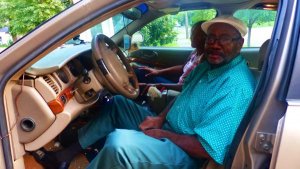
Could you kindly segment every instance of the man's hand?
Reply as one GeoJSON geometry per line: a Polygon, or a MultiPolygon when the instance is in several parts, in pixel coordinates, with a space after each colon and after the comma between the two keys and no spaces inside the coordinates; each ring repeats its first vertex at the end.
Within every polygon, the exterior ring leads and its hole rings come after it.
{"type": "Polygon", "coordinates": [[[147,135],[151,137],[159,139],[164,138],[168,138],[170,140],[175,140],[176,138],[175,139],[176,135],[175,134],[169,131],[160,129],[151,129],[147,130],[142,131],[147,135]]]}
{"type": "Polygon", "coordinates": [[[160,71],[156,69],[145,66],[142,66],[137,69],[143,70],[149,72],[149,73],[145,75],[145,77],[152,76],[156,76],[160,74],[160,71]]]}
{"type": "Polygon", "coordinates": [[[164,121],[164,117],[157,116],[157,117],[148,116],[139,126],[139,128],[143,131],[151,129],[161,129],[162,126],[164,121]]]}
{"type": "Polygon", "coordinates": [[[211,159],[211,158],[205,150],[197,139],[196,136],[188,135],[184,135],[175,133],[170,131],[159,129],[151,129],[143,131],[145,134],[151,137],[159,139],[163,138],[167,138],[168,139],[178,146],[188,154],[193,157],[196,158],[204,158],[211,159]]]}

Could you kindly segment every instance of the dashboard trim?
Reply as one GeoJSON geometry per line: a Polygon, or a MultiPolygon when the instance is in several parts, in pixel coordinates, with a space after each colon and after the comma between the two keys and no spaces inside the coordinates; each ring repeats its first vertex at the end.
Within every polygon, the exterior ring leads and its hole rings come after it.
{"type": "Polygon", "coordinates": [[[72,45],[65,45],[58,48],[50,53],[34,64],[26,70],[26,73],[37,76],[39,75],[43,75],[52,73],[60,69],[65,65],[71,60],[76,57],[80,54],[86,51],[91,50],[91,46],[90,42],[85,44],[77,45],[76,46],[72,45]],[[71,50],[69,49],[72,48],[71,50]]]}
{"type": "Polygon", "coordinates": [[[49,102],[48,101],[48,105],[52,111],[55,115],[60,113],[63,112],[64,108],[64,105],[68,103],[69,100],[73,97],[73,93],[74,89],[73,87],[68,87],[70,88],[67,88],[58,95],[56,99],[49,102]]]}

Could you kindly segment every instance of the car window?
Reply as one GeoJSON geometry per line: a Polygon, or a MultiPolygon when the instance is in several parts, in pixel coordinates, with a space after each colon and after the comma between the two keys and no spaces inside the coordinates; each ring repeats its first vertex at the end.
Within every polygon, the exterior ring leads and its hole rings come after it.
{"type": "Polygon", "coordinates": [[[140,31],[144,39],[140,46],[148,47],[152,46],[161,47],[191,47],[190,36],[190,30],[193,24],[199,21],[204,20],[209,20],[215,17],[217,13],[215,9],[208,9],[206,10],[196,10],[190,11],[180,12],[175,15],[167,15],[159,18],[155,20],[143,27],[140,31]]]}
{"type": "Polygon", "coordinates": [[[243,10],[238,10],[238,11],[234,13],[234,16],[238,18],[244,22],[248,28],[248,32],[245,37],[244,47],[260,47],[266,40],[271,38],[271,35],[273,28],[276,16],[276,11],[267,10],[251,9],[247,9],[243,10]]]}
{"type": "Polygon", "coordinates": [[[111,37],[124,28],[130,23],[134,20],[129,19],[125,17],[121,14],[118,14],[102,22],[83,32],[78,36],[75,37],[67,42],[65,43],[68,44],[77,44],[83,42],[91,42],[93,37],[98,34],[103,34],[109,37],[111,37]]]}
{"type": "Polygon", "coordinates": [[[72,0],[65,0],[61,1],[53,0],[41,1],[37,1],[29,0],[31,1],[9,0],[0,0],[0,35],[1,39],[0,46],[0,52],[6,48],[10,46],[16,41],[29,33],[49,19],[53,17],[58,13],[73,5],[72,0]]]}

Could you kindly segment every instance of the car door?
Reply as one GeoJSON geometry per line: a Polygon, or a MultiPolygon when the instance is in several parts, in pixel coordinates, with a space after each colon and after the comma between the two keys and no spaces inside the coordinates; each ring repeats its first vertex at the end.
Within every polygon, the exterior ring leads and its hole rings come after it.
{"type": "Polygon", "coordinates": [[[263,66],[262,75],[257,87],[255,96],[247,113],[240,126],[233,143],[231,149],[227,155],[225,168],[287,168],[291,169],[300,167],[298,155],[300,149],[298,144],[299,136],[299,106],[298,102],[299,96],[298,88],[299,82],[299,21],[295,19],[299,17],[299,0],[293,1],[280,1],[275,27],[271,38],[270,45],[267,51],[267,55],[263,66]]]}
{"type": "Polygon", "coordinates": [[[141,47],[136,51],[132,52],[129,56],[131,61],[137,63],[135,64],[143,65],[151,67],[160,68],[164,68],[172,66],[179,65],[183,64],[185,62],[189,55],[193,50],[191,47],[181,48],[177,48],[171,47],[173,48],[159,47],[141,47]]]}

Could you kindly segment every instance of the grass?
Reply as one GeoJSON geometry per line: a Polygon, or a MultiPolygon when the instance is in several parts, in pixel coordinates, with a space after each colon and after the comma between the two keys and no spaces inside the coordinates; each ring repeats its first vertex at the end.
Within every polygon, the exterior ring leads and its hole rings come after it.
{"type": "Polygon", "coordinates": [[[4,44],[0,44],[0,48],[7,48],[9,45],[4,44]]]}

